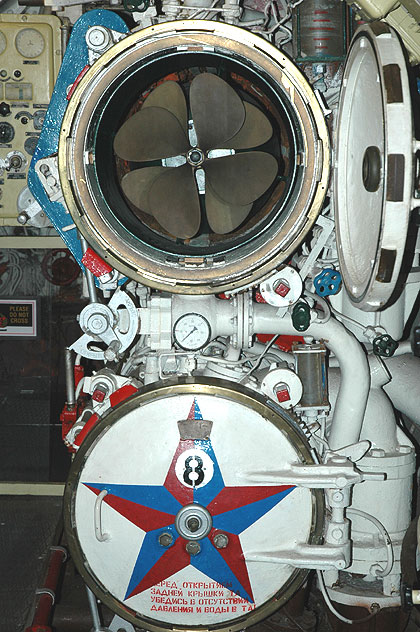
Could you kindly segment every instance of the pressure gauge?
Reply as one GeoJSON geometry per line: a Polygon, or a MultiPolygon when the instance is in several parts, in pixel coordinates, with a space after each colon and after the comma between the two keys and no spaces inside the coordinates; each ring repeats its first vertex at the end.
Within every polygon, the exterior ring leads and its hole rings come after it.
{"type": "Polygon", "coordinates": [[[188,313],[181,316],[176,322],[173,329],[173,334],[176,345],[186,350],[195,351],[204,347],[211,340],[211,328],[209,323],[205,317],[200,314],[194,313],[188,313]]]}
{"type": "Polygon", "coordinates": [[[38,30],[31,28],[25,28],[18,32],[15,41],[16,50],[24,57],[29,58],[35,58],[42,54],[45,46],[45,41],[43,36],[38,30]]]}

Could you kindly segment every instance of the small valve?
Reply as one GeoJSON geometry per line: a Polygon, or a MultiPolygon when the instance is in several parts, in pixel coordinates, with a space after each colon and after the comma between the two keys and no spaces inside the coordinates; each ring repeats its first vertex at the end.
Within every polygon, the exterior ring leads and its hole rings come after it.
{"type": "Polygon", "coordinates": [[[302,293],[303,285],[302,280],[298,272],[290,266],[284,266],[278,271],[265,281],[261,283],[259,290],[256,295],[257,302],[265,302],[271,305],[283,308],[289,307],[297,302],[302,293]]]}
{"type": "Polygon", "coordinates": [[[322,297],[333,295],[337,294],[340,288],[341,282],[342,281],[341,274],[337,270],[330,268],[326,268],[319,274],[315,277],[313,282],[314,284],[316,294],[322,297]]]}
{"type": "Polygon", "coordinates": [[[293,307],[292,314],[292,324],[296,330],[302,332],[308,329],[310,322],[310,308],[308,304],[304,302],[300,301],[293,307]]]}
{"type": "Polygon", "coordinates": [[[3,117],[9,116],[11,113],[10,105],[5,102],[1,102],[0,105],[0,116],[3,117]]]}
{"type": "Polygon", "coordinates": [[[389,334],[384,334],[377,337],[373,340],[373,353],[378,356],[385,357],[392,357],[398,347],[398,342],[393,339],[389,334]]]}
{"type": "Polygon", "coordinates": [[[285,409],[290,409],[298,404],[301,399],[303,392],[302,382],[295,372],[287,368],[271,368],[265,376],[261,383],[261,391],[271,399],[285,409]]]}

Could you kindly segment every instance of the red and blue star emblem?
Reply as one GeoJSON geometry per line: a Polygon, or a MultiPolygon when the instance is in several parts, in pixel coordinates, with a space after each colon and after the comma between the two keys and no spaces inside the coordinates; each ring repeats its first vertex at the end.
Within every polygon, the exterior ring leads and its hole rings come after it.
{"type": "MultiPolygon", "coordinates": [[[[181,437],[163,485],[138,485],[82,483],[96,495],[105,489],[107,493],[103,501],[128,520],[146,533],[142,543],[128,583],[124,600],[130,599],[170,577],[190,565],[203,573],[212,580],[227,587],[235,594],[253,604],[254,598],[239,535],[256,522],[285,498],[296,487],[289,485],[267,486],[226,486],[210,439],[185,439],[181,437]],[[196,555],[190,555],[186,550],[186,540],[180,536],[175,526],[175,518],[181,508],[192,503],[196,503],[206,508],[212,518],[212,529],[200,542],[201,551],[196,555]],[[176,466],[184,452],[194,450],[209,457],[213,465],[210,480],[197,481],[184,477],[182,482],[176,472],[176,466]],[[221,531],[228,536],[227,548],[216,548],[212,538],[221,531]],[[159,535],[169,532],[173,537],[172,545],[165,547],[159,543],[159,535]]],[[[188,418],[199,421],[203,419],[197,402],[194,398],[188,418]]]]}

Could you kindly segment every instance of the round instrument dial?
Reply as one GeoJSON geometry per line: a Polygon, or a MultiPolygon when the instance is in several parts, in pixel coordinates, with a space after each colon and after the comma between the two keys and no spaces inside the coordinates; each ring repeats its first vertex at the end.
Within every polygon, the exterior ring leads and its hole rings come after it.
{"type": "Polygon", "coordinates": [[[18,32],[15,41],[15,45],[18,52],[24,57],[32,59],[42,54],[45,46],[45,41],[43,35],[37,30],[33,28],[25,28],[18,32]]]}
{"type": "Polygon", "coordinates": [[[7,45],[7,41],[5,36],[3,32],[1,30],[0,32],[0,55],[6,49],[7,45]]]}
{"type": "Polygon", "coordinates": [[[198,350],[205,346],[211,339],[211,328],[209,323],[205,317],[200,314],[194,313],[188,313],[181,316],[174,325],[173,333],[175,344],[183,349],[193,351],[198,350]]]}
{"type": "Polygon", "coordinates": [[[15,131],[12,125],[7,122],[0,122],[0,143],[2,144],[6,144],[10,143],[13,139],[15,135],[15,131]]]}

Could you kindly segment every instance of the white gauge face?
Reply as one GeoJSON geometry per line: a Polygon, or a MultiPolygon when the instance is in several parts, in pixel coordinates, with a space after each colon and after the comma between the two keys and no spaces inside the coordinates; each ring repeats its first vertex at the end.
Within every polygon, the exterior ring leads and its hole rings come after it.
{"type": "Polygon", "coordinates": [[[38,30],[31,28],[25,28],[18,32],[15,41],[15,45],[18,52],[23,56],[27,58],[35,58],[42,54],[45,46],[45,41],[43,35],[38,30]]]}
{"type": "Polygon", "coordinates": [[[175,343],[180,347],[187,350],[197,350],[202,348],[210,341],[211,335],[211,330],[210,325],[205,317],[200,314],[194,313],[187,313],[178,319],[174,326],[173,333],[175,343]]]}
{"type": "Polygon", "coordinates": [[[0,55],[6,49],[7,43],[6,37],[2,31],[0,31],[0,55]]]}

